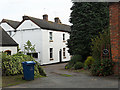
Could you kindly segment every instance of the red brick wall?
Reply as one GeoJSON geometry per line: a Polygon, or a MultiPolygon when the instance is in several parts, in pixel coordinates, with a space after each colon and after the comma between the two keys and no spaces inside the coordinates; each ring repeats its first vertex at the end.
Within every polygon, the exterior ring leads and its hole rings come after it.
{"type": "Polygon", "coordinates": [[[118,62],[120,62],[120,2],[116,2],[118,3],[110,3],[109,8],[110,23],[110,31],[111,45],[112,58],[115,63],[116,63],[114,67],[114,73],[117,74],[118,74],[118,62]]]}

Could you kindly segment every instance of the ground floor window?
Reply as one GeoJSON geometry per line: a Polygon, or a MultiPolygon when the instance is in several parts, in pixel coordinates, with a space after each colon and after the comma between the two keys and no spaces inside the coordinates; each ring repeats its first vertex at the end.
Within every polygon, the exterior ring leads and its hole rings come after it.
{"type": "Polygon", "coordinates": [[[27,55],[29,55],[33,57],[34,58],[38,58],[38,53],[27,53],[27,55]]]}
{"type": "Polygon", "coordinates": [[[8,54],[6,55],[11,55],[11,51],[9,50],[4,51],[8,54]]]}
{"type": "Polygon", "coordinates": [[[65,48],[63,48],[63,58],[66,58],[65,48]]]}
{"type": "Polygon", "coordinates": [[[53,60],[53,48],[50,48],[50,60],[53,60]]]}

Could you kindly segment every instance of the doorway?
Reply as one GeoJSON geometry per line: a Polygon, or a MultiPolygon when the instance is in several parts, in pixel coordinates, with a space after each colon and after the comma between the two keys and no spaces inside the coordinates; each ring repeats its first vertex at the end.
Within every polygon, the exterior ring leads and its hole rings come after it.
{"type": "Polygon", "coordinates": [[[62,62],[62,50],[60,48],[59,55],[59,61],[62,62]]]}

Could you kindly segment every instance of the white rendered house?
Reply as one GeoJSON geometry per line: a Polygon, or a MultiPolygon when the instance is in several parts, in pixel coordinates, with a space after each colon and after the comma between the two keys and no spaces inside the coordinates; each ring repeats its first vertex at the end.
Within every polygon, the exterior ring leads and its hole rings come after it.
{"type": "Polygon", "coordinates": [[[48,64],[56,63],[61,62],[69,61],[70,59],[70,54],[68,52],[68,48],[66,47],[67,39],[69,39],[70,27],[70,26],[62,24],[61,23],[59,19],[60,18],[55,18],[55,22],[48,21],[48,15],[43,15],[43,19],[40,19],[28,16],[23,16],[23,20],[22,21],[17,27],[15,31],[15,34],[12,36],[15,41],[19,44],[19,48],[24,52],[27,54],[24,48],[24,43],[25,45],[28,40],[34,45],[35,45],[36,52],[31,52],[31,54],[41,65],[48,64]]]}
{"type": "Polygon", "coordinates": [[[17,49],[18,45],[7,33],[4,29],[0,27],[0,52],[7,52],[8,55],[12,55],[17,53],[17,49]]]}

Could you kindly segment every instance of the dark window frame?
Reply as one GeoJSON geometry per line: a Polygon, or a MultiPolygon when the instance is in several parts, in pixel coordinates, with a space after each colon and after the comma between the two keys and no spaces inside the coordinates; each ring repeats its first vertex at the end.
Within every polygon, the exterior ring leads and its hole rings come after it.
{"type": "Polygon", "coordinates": [[[53,48],[50,48],[50,58],[53,58],[53,48]]]}
{"type": "Polygon", "coordinates": [[[27,55],[29,55],[33,57],[34,58],[38,58],[38,53],[27,53],[27,55]]]}
{"type": "Polygon", "coordinates": [[[49,40],[53,40],[53,32],[49,32],[49,40]]]}
{"type": "Polygon", "coordinates": [[[67,56],[65,55],[66,53],[65,52],[65,48],[63,48],[63,57],[67,56]]]}
{"type": "Polygon", "coordinates": [[[63,41],[65,41],[65,34],[63,34],[63,41]]]}

